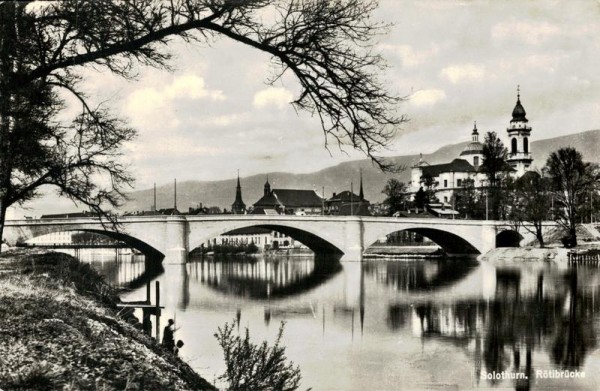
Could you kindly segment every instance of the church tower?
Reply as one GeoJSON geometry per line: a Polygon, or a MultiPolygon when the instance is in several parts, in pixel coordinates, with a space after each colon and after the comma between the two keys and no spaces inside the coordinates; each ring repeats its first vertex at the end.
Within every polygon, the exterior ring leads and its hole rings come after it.
{"type": "Polygon", "coordinates": [[[232,213],[235,214],[245,214],[246,210],[246,207],[242,199],[241,188],[239,175],[239,171],[238,169],[237,184],[236,191],[236,195],[234,203],[232,205],[232,213]]]}
{"type": "Polygon", "coordinates": [[[269,195],[271,192],[271,188],[267,175],[266,183],[264,185],[264,195],[265,197],[269,195]]]}
{"type": "Polygon", "coordinates": [[[520,101],[520,90],[518,86],[517,91],[517,103],[513,110],[510,125],[507,129],[509,140],[509,152],[507,160],[511,167],[516,170],[516,176],[519,177],[529,170],[533,159],[532,158],[529,147],[529,140],[531,129],[528,125],[528,121],[525,110],[520,101]]]}

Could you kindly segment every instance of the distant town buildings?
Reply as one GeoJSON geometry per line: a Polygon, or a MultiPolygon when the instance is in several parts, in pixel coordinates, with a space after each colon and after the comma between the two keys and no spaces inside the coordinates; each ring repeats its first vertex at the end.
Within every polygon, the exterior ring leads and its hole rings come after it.
{"type": "Polygon", "coordinates": [[[63,231],[61,232],[55,232],[35,237],[25,241],[25,244],[30,245],[40,245],[44,246],[59,245],[65,245],[72,244],[73,240],[74,231],[63,231]]]}
{"type": "MultiPolygon", "coordinates": [[[[483,162],[483,145],[479,140],[479,133],[475,123],[471,136],[471,142],[464,148],[459,157],[448,163],[437,164],[433,165],[428,163],[421,158],[411,169],[411,180],[409,184],[409,191],[413,197],[421,188],[433,191],[438,200],[447,205],[451,200],[454,192],[462,188],[467,180],[472,180],[475,188],[479,189],[487,187],[487,176],[480,170],[483,162]]],[[[518,91],[516,104],[513,110],[510,124],[507,130],[509,144],[508,164],[505,171],[516,178],[521,176],[530,169],[533,160],[529,147],[529,140],[531,129],[528,125],[528,121],[525,110],[520,100],[520,91],[518,91]]]]}
{"type": "Polygon", "coordinates": [[[205,246],[209,248],[218,245],[229,245],[240,246],[252,244],[256,245],[261,250],[296,249],[309,249],[304,244],[284,234],[274,230],[261,227],[246,227],[237,229],[221,235],[208,241],[205,246]]]}
{"type": "Polygon", "coordinates": [[[362,179],[362,174],[361,172],[359,194],[357,195],[351,191],[343,191],[339,193],[333,193],[332,197],[325,201],[325,214],[330,215],[336,215],[347,216],[351,215],[358,216],[371,216],[370,206],[370,202],[364,198],[363,184],[362,179]]]}

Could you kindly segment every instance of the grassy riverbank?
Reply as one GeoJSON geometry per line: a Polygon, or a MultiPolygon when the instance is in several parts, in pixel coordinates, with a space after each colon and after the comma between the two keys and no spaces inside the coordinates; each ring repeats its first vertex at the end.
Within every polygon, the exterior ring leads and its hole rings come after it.
{"type": "Polygon", "coordinates": [[[31,249],[0,254],[0,353],[0,389],[43,390],[58,389],[138,390],[214,390],[213,386],[200,377],[184,362],[158,345],[133,325],[117,316],[116,304],[119,300],[115,291],[90,267],[65,254],[41,252],[31,249]]]}

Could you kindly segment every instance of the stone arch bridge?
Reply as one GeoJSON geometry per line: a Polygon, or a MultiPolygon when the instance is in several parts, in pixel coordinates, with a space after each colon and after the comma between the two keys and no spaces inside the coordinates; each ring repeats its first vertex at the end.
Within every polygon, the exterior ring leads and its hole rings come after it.
{"type": "MultiPolygon", "coordinates": [[[[276,230],[300,241],[315,251],[321,253],[335,253],[343,256],[342,260],[360,260],[364,250],[380,238],[391,233],[405,230],[418,233],[429,238],[440,246],[449,254],[483,254],[496,247],[499,241],[514,243],[532,241],[535,237],[524,229],[517,233],[504,221],[463,220],[380,217],[340,216],[303,216],[285,215],[273,216],[251,215],[218,215],[188,216],[184,215],[160,216],[131,216],[119,218],[117,227],[104,226],[98,218],[35,219],[31,220],[6,220],[4,230],[4,239],[11,245],[45,234],[64,231],[84,231],[101,233],[125,242],[149,255],[166,256],[171,260],[184,259],[189,251],[217,236],[235,229],[254,226],[276,230]]],[[[554,223],[545,223],[545,231],[555,227],[554,223]]]]}

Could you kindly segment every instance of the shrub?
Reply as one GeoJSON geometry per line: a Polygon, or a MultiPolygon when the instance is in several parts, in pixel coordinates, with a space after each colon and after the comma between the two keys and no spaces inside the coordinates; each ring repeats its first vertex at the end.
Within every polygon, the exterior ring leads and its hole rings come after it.
{"type": "Polygon", "coordinates": [[[259,248],[252,242],[246,246],[245,249],[245,254],[255,254],[259,252],[259,248]]]}
{"type": "Polygon", "coordinates": [[[282,321],[277,337],[273,346],[269,346],[265,340],[260,346],[251,342],[248,328],[243,337],[233,334],[235,322],[231,324],[227,323],[214,334],[223,350],[226,366],[226,371],[220,378],[228,382],[230,391],[254,390],[277,391],[289,391],[296,390],[299,386],[301,375],[299,367],[288,361],[285,355],[285,347],[280,345],[285,323],[282,321]]]}

